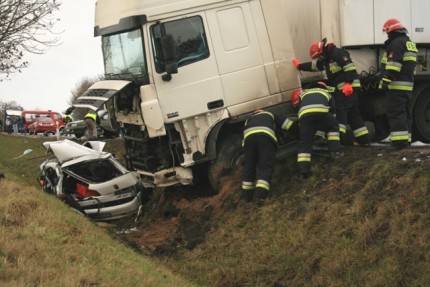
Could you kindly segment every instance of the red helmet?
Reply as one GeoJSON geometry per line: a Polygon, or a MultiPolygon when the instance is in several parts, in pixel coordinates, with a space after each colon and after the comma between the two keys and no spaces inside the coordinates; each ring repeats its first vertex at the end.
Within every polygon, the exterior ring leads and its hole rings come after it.
{"type": "Polygon", "coordinates": [[[390,32],[405,28],[403,24],[398,20],[394,18],[393,18],[386,21],[383,26],[383,32],[387,33],[391,33],[390,32]]]}
{"type": "Polygon", "coordinates": [[[323,50],[325,43],[324,41],[319,41],[321,42],[314,42],[310,47],[309,53],[311,58],[314,59],[315,59],[324,52],[323,51],[323,50]]]}
{"type": "Polygon", "coordinates": [[[300,89],[296,89],[298,90],[294,90],[291,94],[291,99],[290,97],[291,103],[294,106],[292,107],[297,107],[299,103],[300,95],[301,95],[303,91],[300,89]]]}

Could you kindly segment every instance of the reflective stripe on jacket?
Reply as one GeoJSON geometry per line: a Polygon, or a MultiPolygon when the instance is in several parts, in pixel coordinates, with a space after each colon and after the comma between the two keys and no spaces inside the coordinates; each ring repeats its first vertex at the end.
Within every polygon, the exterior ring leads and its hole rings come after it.
{"type": "Polygon", "coordinates": [[[381,73],[385,79],[389,80],[388,89],[391,90],[412,91],[414,84],[414,77],[418,51],[414,42],[410,41],[409,37],[406,34],[398,33],[385,42],[386,48],[382,58],[381,59],[381,73]]]}
{"type": "Polygon", "coordinates": [[[361,84],[359,80],[359,77],[355,63],[352,60],[348,51],[342,48],[338,48],[333,43],[326,48],[328,50],[324,52],[325,60],[317,59],[310,62],[302,63],[299,65],[299,69],[305,71],[315,72],[325,70],[329,85],[339,90],[342,90],[344,83],[351,83],[354,89],[361,88],[361,84]]]}
{"type": "Polygon", "coordinates": [[[255,134],[261,134],[266,135],[272,139],[276,144],[277,138],[275,132],[275,123],[274,116],[272,113],[265,111],[260,111],[253,114],[245,123],[243,135],[244,142],[248,136],[255,134]]]}
{"type": "Polygon", "coordinates": [[[300,95],[300,99],[299,110],[298,115],[299,119],[308,114],[315,113],[321,113],[334,112],[334,107],[332,99],[330,94],[326,90],[318,88],[314,88],[316,89],[311,89],[305,90],[305,92],[300,95]]]}

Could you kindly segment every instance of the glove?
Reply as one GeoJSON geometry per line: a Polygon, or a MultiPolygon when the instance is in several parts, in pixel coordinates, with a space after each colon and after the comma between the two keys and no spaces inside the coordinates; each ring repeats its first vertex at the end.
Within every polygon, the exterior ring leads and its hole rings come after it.
{"type": "Polygon", "coordinates": [[[350,96],[353,92],[354,91],[352,85],[349,83],[345,83],[342,89],[342,93],[346,96],[350,96]]]}
{"type": "Polygon", "coordinates": [[[294,57],[292,58],[293,64],[297,70],[300,70],[300,67],[299,69],[300,61],[296,58],[294,57]]]}
{"type": "Polygon", "coordinates": [[[387,90],[388,88],[388,86],[391,82],[391,80],[387,78],[382,78],[379,84],[379,89],[382,90],[387,90]]]}

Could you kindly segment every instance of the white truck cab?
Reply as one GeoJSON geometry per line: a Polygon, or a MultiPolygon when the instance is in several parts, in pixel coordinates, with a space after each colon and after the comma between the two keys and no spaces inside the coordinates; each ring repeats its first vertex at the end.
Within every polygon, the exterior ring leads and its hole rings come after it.
{"type": "MultiPolygon", "coordinates": [[[[195,175],[207,168],[210,182],[217,189],[220,175],[240,160],[241,134],[244,121],[256,109],[263,108],[284,116],[296,114],[289,101],[291,92],[310,82],[324,79],[324,74],[299,73],[292,64],[292,56],[304,61],[310,61],[308,52],[311,43],[327,37],[328,41],[348,49],[359,70],[363,91],[360,100],[362,114],[374,140],[384,139],[390,132],[385,114],[385,95],[377,90],[379,61],[382,56],[385,37],[381,30],[383,22],[390,18],[398,18],[407,25],[412,41],[416,41],[419,49],[414,94],[411,111],[414,122],[413,138],[430,142],[430,61],[427,54],[430,44],[430,19],[426,14],[430,8],[430,0],[173,0],[118,1],[114,0],[97,0],[96,7],[94,34],[101,37],[105,75],[105,80],[96,83],[75,102],[73,106],[96,109],[104,105],[123,130],[128,167],[140,173],[147,187],[193,183],[195,175]]],[[[284,134],[280,138],[280,152],[294,146],[294,138],[284,134]]]]}
{"type": "Polygon", "coordinates": [[[233,157],[240,147],[243,122],[256,108],[266,108],[281,114],[294,113],[289,103],[290,93],[301,86],[300,80],[290,60],[295,54],[284,14],[285,10],[273,4],[281,4],[286,1],[262,0],[254,1],[232,0],[127,1],[97,0],[95,35],[101,36],[106,80],[98,82],[74,103],[75,107],[97,108],[105,104],[123,130],[129,167],[137,170],[149,186],[164,186],[176,184],[192,184],[194,170],[203,168],[203,163],[208,163],[211,181],[215,185],[220,172],[216,166],[219,152],[227,142],[236,147],[228,157],[233,157]]]}

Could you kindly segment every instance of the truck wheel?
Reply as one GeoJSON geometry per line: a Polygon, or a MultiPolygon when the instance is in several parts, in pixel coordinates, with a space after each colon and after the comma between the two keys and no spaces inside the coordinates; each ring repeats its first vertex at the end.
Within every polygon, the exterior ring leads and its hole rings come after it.
{"type": "Polygon", "coordinates": [[[230,172],[239,167],[243,162],[244,158],[242,146],[242,134],[236,134],[228,137],[220,143],[217,154],[217,158],[209,165],[208,172],[208,176],[209,182],[214,191],[218,192],[220,188],[220,178],[226,175],[230,172]]]}
{"type": "Polygon", "coordinates": [[[416,132],[414,136],[419,140],[425,142],[430,142],[430,88],[427,88],[419,94],[414,106],[413,113],[414,131],[416,132]]]}

